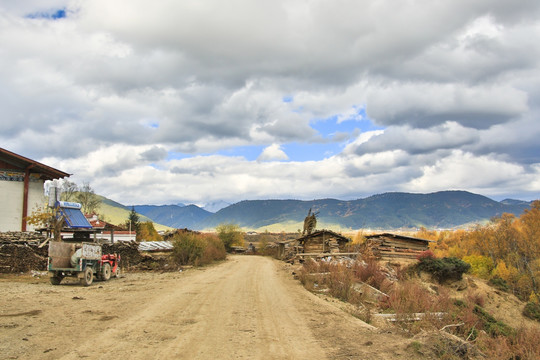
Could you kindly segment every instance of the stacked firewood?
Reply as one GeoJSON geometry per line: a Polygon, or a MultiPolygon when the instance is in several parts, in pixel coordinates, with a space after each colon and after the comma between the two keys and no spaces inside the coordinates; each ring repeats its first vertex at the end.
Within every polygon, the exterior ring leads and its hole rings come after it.
{"type": "Polygon", "coordinates": [[[416,259],[419,254],[427,249],[427,246],[410,242],[406,242],[398,239],[394,239],[387,237],[377,237],[368,239],[364,245],[375,257],[386,258],[393,258],[416,259]]]}
{"type": "Polygon", "coordinates": [[[120,255],[121,259],[120,263],[122,268],[126,269],[131,268],[136,266],[143,260],[143,256],[141,254],[138,249],[138,243],[134,241],[119,241],[112,244],[102,244],[102,254],[116,254],[120,255]]]}
{"type": "Polygon", "coordinates": [[[39,247],[47,238],[38,233],[28,232],[4,232],[0,234],[0,273],[14,273],[27,272],[31,270],[45,271],[47,267],[47,247],[39,247]]]}
{"type": "Polygon", "coordinates": [[[30,244],[34,245],[36,244],[40,244],[46,240],[46,236],[36,232],[18,232],[12,231],[10,232],[0,232],[0,243],[4,244],[7,243],[30,244]]]}

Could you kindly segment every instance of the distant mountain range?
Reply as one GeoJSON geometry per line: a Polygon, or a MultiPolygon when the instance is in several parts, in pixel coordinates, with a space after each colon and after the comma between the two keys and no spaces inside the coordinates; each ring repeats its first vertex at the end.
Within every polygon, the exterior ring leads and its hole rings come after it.
{"type": "Polygon", "coordinates": [[[323,199],[307,201],[295,200],[246,200],[223,208],[215,213],[210,212],[193,205],[184,206],[172,205],[157,206],[153,205],[134,205],[136,211],[158,223],[176,228],[188,228],[196,230],[211,229],[222,223],[234,223],[251,230],[294,231],[303,227],[303,221],[309,210],[317,213],[318,228],[324,228],[341,230],[352,229],[389,229],[426,227],[431,228],[455,228],[486,221],[505,212],[519,215],[530,206],[530,202],[508,199],[498,202],[484,196],[464,191],[444,191],[427,194],[401,193],[397,192],[376,195],[361,199],[348,201],[332,199],[323,199]]]}
{"type": "Polygon", "coordinates": [[[152,205],[135,205],[134,208],[137,213],[147,217],[158,223],[175,228],[181,228],[198,229],[198,224],[203,220],[212,215],[212,213],[201,208],[195,205],[180,206],[176,205],[164,205],[160,206],[152,205]]]}

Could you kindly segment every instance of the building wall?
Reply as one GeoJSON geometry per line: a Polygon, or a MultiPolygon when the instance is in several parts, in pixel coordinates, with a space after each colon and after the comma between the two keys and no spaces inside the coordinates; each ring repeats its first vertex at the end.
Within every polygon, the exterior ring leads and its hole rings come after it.
{"type": "MultiPolygon", "coordinates": [[[[22,211],[23,205],[24,183],[23,181],[0,180],[0,231],[22,231],[22,211]]],[[[42,206],[46,201],[43,188],[44,181],[34,179],[29,182],[28,207],[28,215],[31,215],[32,211],[38,206],[42,206]]],[[[33,227],[27,223],[27,231],[32,231],[33,227]]]]}
{"type": "MultiPolygon", "coordinates": [[[[126,231],[114,231],[113,238],[114,236],[114,242],[131,241],[135,241],[136,239],[136,232],[132,231],[131,233],[126,231]]],[[[111,242],[111,235],[110,231],[104,231],[104,232],[100,234],[96,234],[96,238],[98,239],[102,239],[107,242],[111,242]]]]}

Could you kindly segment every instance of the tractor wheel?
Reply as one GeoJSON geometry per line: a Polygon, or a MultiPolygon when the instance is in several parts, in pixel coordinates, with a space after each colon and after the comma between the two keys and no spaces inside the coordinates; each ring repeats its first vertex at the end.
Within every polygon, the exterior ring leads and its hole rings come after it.
{"type": "Polygon", "coordinates": [[[93,280],[93,272],[91,267],[86,267],[86,268],[84,271],[83,276],[80,280],[81,285],[85,286],[89,286],[92,284],[93,280]]]}
{"type": "Polygon", "coordinates": [[[117,269],[115,273],[114,274],[115,278],[119,278],[120,277],[121,269],[120,271],[120,266],[117,266],[117,269]]]}
{"type": "Polygon", "coordinates": [[[104,263],[102,269],[101,273],[101,277],[103,281],[107,281],[110,279],[111,275],[111,267],[109,263],[104,263]]]}
{"type": "Polygon", "coordinates": [[[50,277],[50,283],[53,285],[59,285],[61,283],[62,277],[56,276],[52,276],[54,277],[50,277]]]}

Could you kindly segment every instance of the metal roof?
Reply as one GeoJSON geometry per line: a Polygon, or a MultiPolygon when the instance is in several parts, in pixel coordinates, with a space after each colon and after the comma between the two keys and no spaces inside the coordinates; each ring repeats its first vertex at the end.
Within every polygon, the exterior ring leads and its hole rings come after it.
{"type": "Polygon", "coordinates": [[[172,250],[173,248],[172,242],[168,241],[150,241],[146,242],[140,242],[138,246],[138,250],[141,251],[165,251],[172,250]]]}

